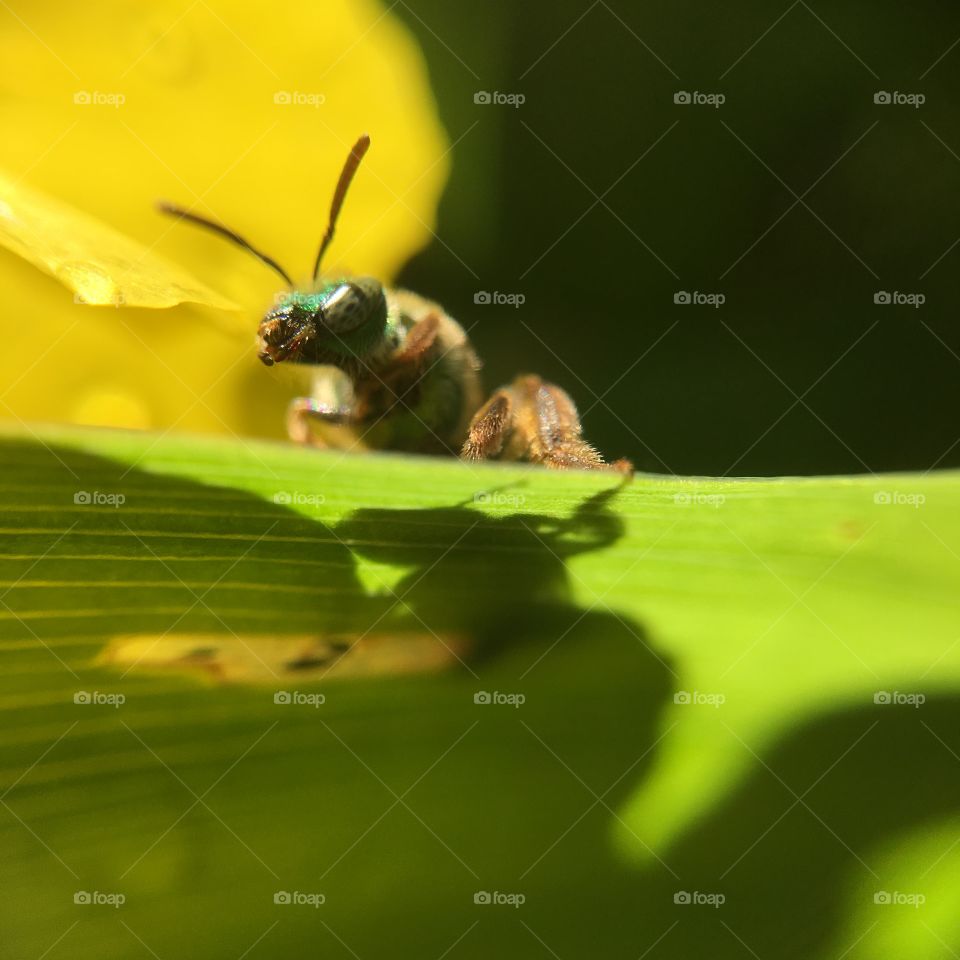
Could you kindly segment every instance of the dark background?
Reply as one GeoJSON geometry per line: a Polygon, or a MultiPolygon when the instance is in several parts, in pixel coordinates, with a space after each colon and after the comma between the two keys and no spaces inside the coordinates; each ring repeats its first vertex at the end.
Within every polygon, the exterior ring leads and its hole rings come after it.
{"type": "Polygon", "coordinates": [[[622,0],[494,0],[468,5],[439,0],[402,0],[394,8],[420,40],[453,150],[453,173],[441,207],[436,241],[406,267],[399,283],[438,299],[465,325],[484,359],[490,389],[523,371],[536,371],[566,387],[581,408],[588,438],[610,457],[629,456],[640,469],[697,474],[808,474],[960,466],[960,345],[956,273],[960,258],[960,7],[955,3],[760,3],[626,2],[622,0]],[[675,91],[723,93],[722,107],[674,104],[675,91]],[[722,293],[721,307],[673,304],[675,291],[722,293]],[[924,94],[922,107],[874,104],[877,91],[924,94]],[[922,307],[874,304],[877,291],[924,294],[922,307]],[[476,305],[477,291],[523,294],[522,307],[476,305]],[[524,95],[523,106],[474,104],[476,91],[524,95]]]}

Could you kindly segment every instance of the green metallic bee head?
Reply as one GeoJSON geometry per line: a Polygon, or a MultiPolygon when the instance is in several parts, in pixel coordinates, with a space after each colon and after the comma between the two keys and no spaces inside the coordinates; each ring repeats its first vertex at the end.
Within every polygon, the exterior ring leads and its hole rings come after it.
{"type": "Polygon", "coordinates": [[[283,295],[261,321],[258,332],[258,356],[267,366],[283,361],[302,363],[341,365],[356,357],[361,357],[382,337],[387,321],[387,306],[383,285],[374,278],[361,277],[335,280],[325,284],[317,292],[303,293],[294,291],[283,295]]]}
{"type": "Polygon", "coordinates": [[[336,222],[350,183],[370,144],[369,135],[363,135],[358,139],[344,165],[334,194],[327,226],[314,264],[313,275],[314,289],[309,292],[298,291],[288,273],[274,260],[252,246],[238,234],[223,225],[167,203],[160,203],[161,210],[212,230],[247,250],[280,275],[288,285],[289,291],[279,296],[275,305],[260,322],[258,333],[258,356],[267,366],[282,361],[317,364],[349,365],[352,360],[365,354],[383,334],[387,321],[387,306],[383,285],[374,278],[365,277],[334,280],[317,285],[322,257],[333,238],[336,222]]]}

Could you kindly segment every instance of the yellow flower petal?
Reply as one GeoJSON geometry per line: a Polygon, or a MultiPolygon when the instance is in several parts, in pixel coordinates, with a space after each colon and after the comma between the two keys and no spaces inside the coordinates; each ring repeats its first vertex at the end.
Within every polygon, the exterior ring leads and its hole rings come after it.
{"type": "Polygon", "coordinates": [[[76,293],[78,299],[88,305],[168,307],[184,302],[201,303],[224,310],[238,309],[235,305],[192,277],[184,270],[93,217],[28,187],[0,172],[0,244],[57,279],[76,293]]]}
{"type": "MultiPolygon", "coordinates": [[[[280,435],[290,387],[256,361],[252,345],[256,324],[281,281],[248,255],[219,239],[155,213],[155,200],[167,199],[232,226],[301,280],[311,269],[343,158],[360,132],[369,132],[374,143],[352,186],[326,266],[390,279],[400,265],[428,240],[449,161],[421,56],[410,36],[385,7],[370,0],[278,1],[268,7],[214,0],[188,5],[159,0],[147,6],[104,0],[93,17],[86,7],[42,0],[12,0],[0,24],[0,124],[9,134],[0,140],[0,166],[15,180],[67,202],[166,258],[240,305],[243,312],[216,325],[213,310],[182,305],[160,313],[138,309],[96,310],[76,304],[70,293],[11,254],[0,251],[4,293],[0,306],[5,348],[0,355],[0,415],[58,421],[84,415],[79,400],[101,385],[131,399],[155,427],[280,435]]],[[[123,403],[116,408],[116,423],[129,419],[123,403]]]]}

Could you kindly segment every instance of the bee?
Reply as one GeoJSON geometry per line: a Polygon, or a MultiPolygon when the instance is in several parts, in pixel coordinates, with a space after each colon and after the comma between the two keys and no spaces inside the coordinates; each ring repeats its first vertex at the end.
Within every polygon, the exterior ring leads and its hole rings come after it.
{"type": "Polygon", "coordinates": [[[246,250],[285,280],[286,287],[260,322],[257,334],[257,357],[268,366],[281,363],[305,366],[311,374],[309,395],[293,398],[287,413],[287,432],[294,442],[315,447],[377,449],[417,453],[458,455],[465,461],[504,460],[535,463],[557,469],[613,470],[630,475],[633,467],[624,459],[609,464],[583,438],[577,406],[563,389],[529,373],[498,389],[484,402],[480,373],[481,364],[462,327],[437,304],[409,291],[387,288],[375,277],[322,276],[321,265],[351,183],[370,144],[369,135],[362,135],[353,147],[340,174],[308,288],[299,288],[279,264],[228,227],[170,203],[158,204],[161,211],[210,230],[246,250]],[[337,368],[344,376],[333,376],[330,368],[337,368]]]}

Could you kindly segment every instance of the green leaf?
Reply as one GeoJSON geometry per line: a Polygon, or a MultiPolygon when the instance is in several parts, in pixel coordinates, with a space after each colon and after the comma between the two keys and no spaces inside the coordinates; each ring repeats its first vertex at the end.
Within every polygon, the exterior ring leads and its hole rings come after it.
{"type": "Polygon", "coordinates": [[[960,476],[948,474],[737,481],[643,476],[626,485],[609,476],[390,456],[346,456],[260,442],[32,427],[1,438],[0,672],[0,927],[9,956],[388,956],[731,957],[940,956],[947,943],[960,948],[956,847],[960,777],[960,476]]]}

